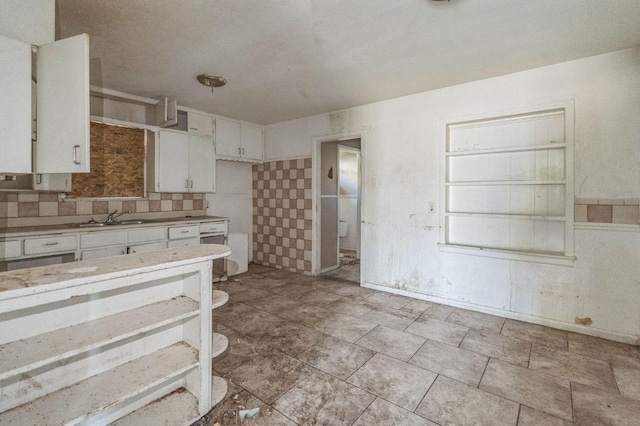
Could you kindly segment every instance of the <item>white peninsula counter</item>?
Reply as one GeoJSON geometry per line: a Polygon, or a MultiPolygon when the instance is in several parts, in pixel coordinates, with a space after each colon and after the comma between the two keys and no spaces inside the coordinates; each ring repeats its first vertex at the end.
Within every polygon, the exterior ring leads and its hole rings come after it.
{"type": "Polygon", "coordinates": [[[229,255],[231,251],[228,246],[212,244],[159,250],[151,252],[40,267],[0,273],[0,424],[140,424],[162,418],[170,424],[187,424],[207,413],[226,394],[226,381],[212,376],[212,357],[223,352],[228,343],[225,337],[212,332],[212,310],[229,300],[225,293],[212,289],[212,261],[229,255]]]}

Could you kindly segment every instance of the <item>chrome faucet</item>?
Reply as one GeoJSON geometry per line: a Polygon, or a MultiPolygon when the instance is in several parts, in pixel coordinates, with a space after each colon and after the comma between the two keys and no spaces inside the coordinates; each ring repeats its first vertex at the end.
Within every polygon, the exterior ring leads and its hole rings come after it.
{"type": "Polygon", "coordinates": [[[115,219],[125,214],[131,213],[131,211],[126,212],[122,212],[119,214],[115,214],[119,211],[117,209],[113,212],[108,214],[106,221],[107,223],[111,223],[115,221],[115,219]]]}

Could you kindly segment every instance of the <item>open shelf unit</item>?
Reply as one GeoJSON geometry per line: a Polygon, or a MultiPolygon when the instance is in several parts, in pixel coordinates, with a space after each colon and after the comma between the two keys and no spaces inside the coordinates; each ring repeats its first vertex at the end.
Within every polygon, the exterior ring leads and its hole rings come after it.
{"type": "Polygon", "coordinates": [[[228,345],[226,337],[212,330],[212,308],[225,304],[229,297],[223,292],[212,290],[212,260],[230,254],[227,246],[205,245],[172,249],[130,256],[136,259],[124,262],[90,261],[37,268],[0,274],[0,280],[7,286],[0,294],[0,379],[3,391],[0,400],[0,424],[155,424],[159,418],[170,419],[172,424],[188,424],[205,414],[224,397],[227,388],[224,379],[212,377],[212,359],[225,351],[228,345]]]}

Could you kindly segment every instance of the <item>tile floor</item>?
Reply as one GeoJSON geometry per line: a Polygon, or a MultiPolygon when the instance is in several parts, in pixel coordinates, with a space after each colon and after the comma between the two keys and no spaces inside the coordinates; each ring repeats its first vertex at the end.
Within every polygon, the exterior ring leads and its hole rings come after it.
{"type": "Polygon", "coordinates": [[[227,398],[197,423],[201,425],[236,424],[235,409],[261,407],[260,414],[238,425],[466,425],[640,425],[640,351],[637,347],[470,311],[361,288],[351,283],[299,275],[264,267],[252,266],[248,273],[216,286],[230,294],[230,303],[214,311],[214,328],[229,338],[228,352],[213,360],[214,371],[228,381],[227,398]]]}

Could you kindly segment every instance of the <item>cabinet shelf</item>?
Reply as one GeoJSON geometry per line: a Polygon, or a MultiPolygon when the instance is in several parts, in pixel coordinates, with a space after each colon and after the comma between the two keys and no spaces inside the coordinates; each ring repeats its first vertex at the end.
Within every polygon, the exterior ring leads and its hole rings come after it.
{"type": "Polygon", "coordinates": [[[8,343],[0,346],[0,381],[18,377],[31,371],[56,363],[62,363],[73,357],[127,340],[134,336],[147,334],[155,329],[159,329],[174,323],[180,323],[199,314],[199,304],[193,300],[182,296],[173,299],[155,303],[102,318],[8,343]]]}
{"type": "Polygon", "coordinates": [[[465,181],[449,182],[445,182],[445,186],[506,186],[529,185],[562,185],[566,184],[566,180],[522,180],[518,181],[506,180],[501,180],[499,181],[465,181]]]}
{"type": "Polygon", "coordinates": [[[227,337],[221,334],[217,333],[213,333],[212,340],[212,344],[211,357],[214,358],[225,352],[224,351],[228,348],[228,341],[227,337]]]}
{"type": "Polygon", "coordinates": [[[90,424],[105,415],[105,411],[114,412],[144,397],[146,393],[152,392],[160,385],[180,387],[180,380],[189,372],[198,367],[198,350],[184,343],[178,343],[134,360],[59,390],[0,414],[0,424],[90,424]]]}
{"type": "Polygon", "coordinates": [[[111,425],[114,426],[136,426],[148,424],[152,424],[160,418],[166,425],[185,425],[190,424],[202,417],[198,413],[198,399],[184,388],[179,388],[170,394],[158,399],[118,420],[111,425]]]}
{"type": "Polygon", "coordinates": [[[445,217],[462,217],[485,218],[498,219],[521,220],[531,220],[552,221],[565,222],[565,216],[535,215],[509,214],[476,213],[449,212],[445,212],[445,217]]]}
{"type": "Polygon", "coordinates": [[[445,152],[445,157],[464,156],[474,155],[495,154],[516,152],[531,151],[546,150],[561,149],[566,147],[566,143],[547,143],[549,144],[534,145],[530,145],[515,147],[506,147],[485,149],[469,150],[453,151],[445,152]]]}
{"type": "Polygon", "coordinates": [[[218,290],[213,290],[212,295],[212,309],[218,308],[228,302],[229,296],[226,292],[218,290]]]}

